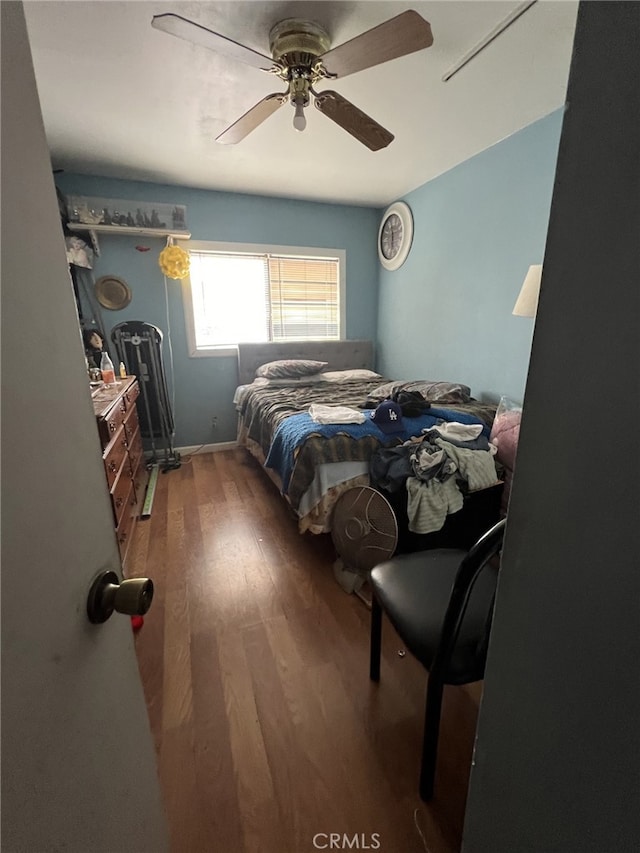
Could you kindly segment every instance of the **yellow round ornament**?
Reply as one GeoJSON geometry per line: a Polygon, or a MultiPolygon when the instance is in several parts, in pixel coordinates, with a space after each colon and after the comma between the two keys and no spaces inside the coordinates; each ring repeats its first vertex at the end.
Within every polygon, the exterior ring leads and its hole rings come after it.
{"type": "Polygon", "coordinates": [[[184,279],[189,273],[189,253],[177,245],[169,245],[161,251],[159,258],[159,265],[163,273],[168,277],[174,279],[184,279]]]}

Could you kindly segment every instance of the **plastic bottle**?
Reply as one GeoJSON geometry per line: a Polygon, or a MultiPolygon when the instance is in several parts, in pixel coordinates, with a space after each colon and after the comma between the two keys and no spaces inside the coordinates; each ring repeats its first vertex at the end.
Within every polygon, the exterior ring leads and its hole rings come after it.
{"type": "Polygon", "coordinates": [[[103,351],[101,359],[100,368],[103,382],[108,385],[115,383],[115,373],[113,364],[107,352],[103,351]]]}
{"type": "Polygon", "coordinates": [[[121,379],[125,379],[127,375],[126,370],[126,368],[123,362],[121,361],[119,365],[119,375],[121,379]]]}

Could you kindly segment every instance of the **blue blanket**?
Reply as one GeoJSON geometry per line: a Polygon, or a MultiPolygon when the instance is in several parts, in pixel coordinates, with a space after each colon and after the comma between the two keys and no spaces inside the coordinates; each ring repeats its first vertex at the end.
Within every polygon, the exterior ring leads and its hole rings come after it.
{"type": "Polygon", "coordinates": [[[276,471],[282,481],[282,493],[286,496],[295,461],[295,451],[312,434],[330,438],[338,434],[345,434],[356,440],[370,435],[380,441],[380,446],[392,446],[404,442],[443,421],[467,424],[481,424],[483,428],[482,434],[488,438],[491,430],[480,418],[467,413],[444,408],[431,407],[427,413],[415,418],[403,418],[404,431],[390,435],[383,433],[370,418],[372,410],[365,410],[366,420],[360,424],[319,424],[313,420],[308,413],[292,415],[281,422],[276,431],[264,465],[276,471]]]}

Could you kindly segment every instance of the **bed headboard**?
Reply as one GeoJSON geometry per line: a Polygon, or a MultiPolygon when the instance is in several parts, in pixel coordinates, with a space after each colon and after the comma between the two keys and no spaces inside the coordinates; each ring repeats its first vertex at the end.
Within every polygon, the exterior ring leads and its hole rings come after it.
{"type": "Polygon", "coordinates": [[[318,360],[328,362],[327,370],[341,370],[351,368],[364,368],[373,369],[374,363],[373,345],[371,341],[361,340],[344,340],[342,341],[311,341],[289,342],[243,343],[238,344],[238,384],[250,384],[255,377],[256,369],[262,364],[276,360],[298,358],[318,360]]]}

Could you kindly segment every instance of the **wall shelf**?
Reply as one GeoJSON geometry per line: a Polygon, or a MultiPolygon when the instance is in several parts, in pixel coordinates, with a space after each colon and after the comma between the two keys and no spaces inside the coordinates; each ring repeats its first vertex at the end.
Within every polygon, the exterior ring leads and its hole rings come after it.
{"type": "Polygon", "coordinates": [[[81,223],[77,222],[68,222],[67,226],[69,230],[79,232],[93,231],[95,233],[116,234],[136,236],[159,237],[171,237],[178,240],[187,240],[191,238],[191,233],[187,231],[179,231],[168,229],[139,227],[81,223]]]}

